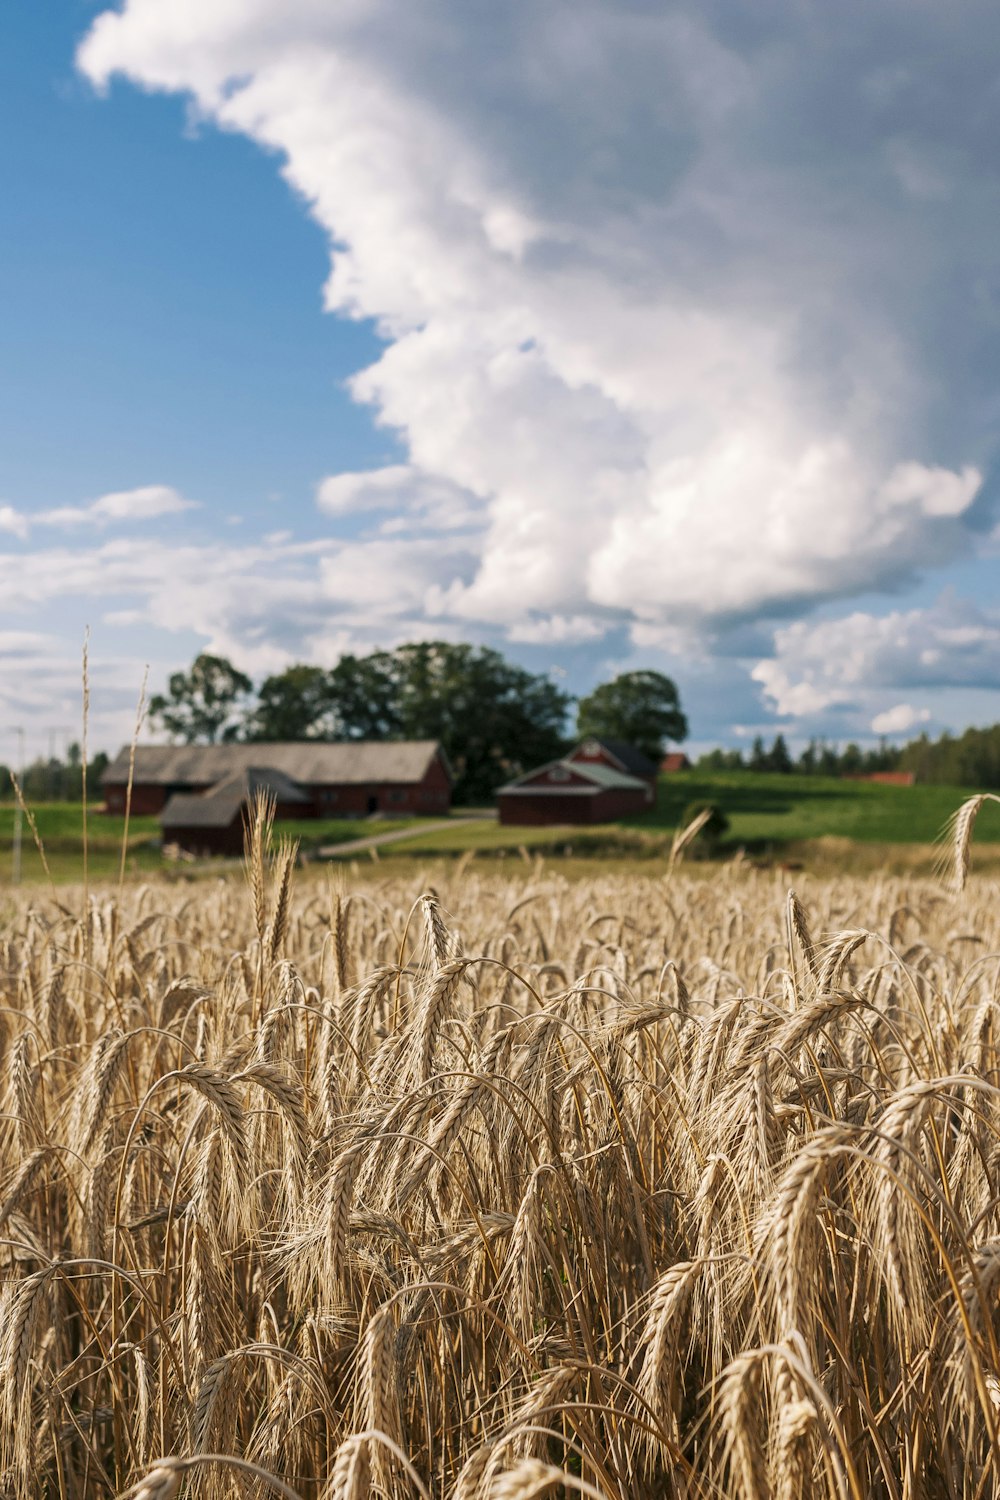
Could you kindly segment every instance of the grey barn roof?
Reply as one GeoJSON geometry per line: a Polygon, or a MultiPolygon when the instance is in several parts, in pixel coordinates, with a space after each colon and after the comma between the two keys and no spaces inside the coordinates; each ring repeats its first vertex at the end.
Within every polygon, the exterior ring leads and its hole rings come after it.
{"type": "Polygon", "coordinates": [[[206,792],[198,794],[179,793],[171,797],[161,815],[161,823],[165,830],[172,828],[227,828],[257,791],[268,791],[279,803],[308,805],[311,799],[297,784],[284,774],[265,767],[251,767],[224,780],[206,792]]]}
{"type": "Polygon", "coordinates": [[[532,787],[527,784],[540,772],[563,765],[567,770],[591,783],[591,789],[595,792],[606,789],[626,789],[646,791],[646,783],[638,778],[617,771],[603,764],[563,760],[558,760],[536,768],[500,788],[498,795],[543,791],[547,794],[557,795],[565,791],[573,792],[574,788],[557,782],[539,787],[532,787]]]}
{"type": "MultiPolygon", "coordinates": [[[[135,753],[134,784],[157,785],[211,785],[255,767],[273,769],[304,785],[387,783],[415,783],[422,780],[440,747],[438,741],[372,741],[230,744],[202,746],[137,746],[135,753]]],[[[102,776],[102,784],[128,784],[129,751],[125,746],[102,776]]]]}
{"type": "Polygon", "coordinates": [[[627,742],[595,735],[585,737],[574,748],[574,753],[579,750],[586,744],[592,741],[600,745],[621,763],[627,773],[641,778],[652,777],[657,774],[658,766],[641,751],[627,742]]]}

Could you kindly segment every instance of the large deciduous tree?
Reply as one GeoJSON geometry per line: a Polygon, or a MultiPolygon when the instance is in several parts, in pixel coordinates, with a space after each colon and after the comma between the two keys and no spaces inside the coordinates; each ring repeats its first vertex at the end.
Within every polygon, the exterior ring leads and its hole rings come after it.
{"type": "Polygon", "coordinates": [[[297,664],[265,679],[258,692],[256,708],[247,719],[244,732],[247,739],[259,741],[299,741],[311,739],[334,739],[340,736],[330,673],[318,666],[297,664]]]}
{"type": "Polygon", "coordinates": [[[489,798],[504,780],[535,764],[554,758],[565,748],[566,716],[572,700],[547,677],[533,674],[513,664],[492,648],[434,641],[403,646],[395,653],[400,669],[402,719],[406,737],[440,739],[456,773],[455,797],[457,801],[472,802],[489,798]]]}
{"type": "Polygon", "coordinates": [[[435,641],[404,645],[391,652],[377,652],[366,658],[343,657],[330,674],[335,708],[341,734],[350,738],[439,739],[455,772],[455,800],[468,803],[489,798],[502,782],[526,767],[557,756],[564,747],[565,722],[571,699],[549,680],[518,667],[490,648],[435,641]]]}
{"type": "Polygon", "coordinates": [[[234,738],[239,730],[238,713],[242,701],[252,690],[252,681],[224,658],[202,652],[195,660],[189,672],[177,672],[170,676],[167,695],[158,694],[151,697],[149,707],[151,719],[159,724],[171,735],[187,743],[208,742],[234,738]]]}
{"type": "Polygon", "coordinates": [[[625,673],[602,685],[579,702],[577,727],[579,735],[623,741],[642,751],[652,760],[659,761],[666,741],[682,742],[688,734],[688,723],[681,708],[676,684],[664,674],[651,670],[639,670],[625,673]]]}
{"type": "Polygon", "coordinates": [[[337,737],[345,739],[376,740],[403,738],[403,729],[399,703],[399,687],[397,666],[393,653],[379,651],[362,658],[348,653],[342,657],[328,674],[331,701],[338,727],[337,737]]]}

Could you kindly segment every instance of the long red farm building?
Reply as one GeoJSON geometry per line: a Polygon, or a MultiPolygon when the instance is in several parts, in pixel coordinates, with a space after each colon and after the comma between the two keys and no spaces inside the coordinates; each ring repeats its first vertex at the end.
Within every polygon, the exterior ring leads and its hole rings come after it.
{"type": "MultiPolygon", "coordinates": [[[[137,815],[160,815],[165,840],[195,852],[239,853],[242,848],[244,811],[257,791],[268,791],[276,804],[276,818],[333,819],[372,815],[440,815],[450,811],[453,776],[438,741],[353,742],[251,743],[199,746],[136,747],[130,810],[137,815]]],[[[126,746],[107,769],[102,779],[107,812],[124,813],[129,779],[130,750],[126,746]]]]}

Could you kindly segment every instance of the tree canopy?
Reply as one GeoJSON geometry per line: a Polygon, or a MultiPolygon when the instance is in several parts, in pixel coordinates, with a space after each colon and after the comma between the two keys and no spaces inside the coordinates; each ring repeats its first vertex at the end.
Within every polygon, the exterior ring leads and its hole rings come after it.
{"type": "Polygon", "coordinates": [[[986,727],[969,727],[956,737],[946,731],[934,742],[924,733],[904,746],[898,754],[900,769],[913,771],[918,781],[984,789],[1000,787],[1000,724],[986,727]]]}
{"type": "Polygon", "coordinates": [[[579,701],[577,727],[579,735],[624,741],[639,749],[655,762],[660,761],[666,741],[682,742],[688,734],[687,720],[681,708],[677,687],[670,677],[651,669],[626,672],[599,687],[591,694],[579,701]]]}
{"type": "Polygon", "coordinates": [[[841,749],[821,739],[812,738],[794,761],[783,735],[779,731],[769,749],[760,735],[754,738],[746,760],[738,749],[715,749],[702,754],[697,763],[699,769],[714,771],[747,770],[768,773],[791,773],[832,777],[898,770],[912,747],[901,750],[882,740],[878,746],[863,750],[852,741],[841,749]]]}
{"type": "MultiPolygon", "coordinates": [[[[23,795],[29,804],[51,801],[73,802],[81,800],[83,780],[79,745],[70,745],[65,761],[54,756],[36,759],[27,765],[14,770],[23,795]]],[[[102,750],[89,756],[87,768],[87,799],[95,799],[101,795],[101,776],[109,763],[108,754],[102,750]]],[[[11,768],[0,762],[0,800],[14,796],[11,768]]]]}
{"type": "Polygon", "coordinates": [[[349,654],[341,657],[329,674],[338,738],[369,740],[405,738],[401,711],[399,675],[394,653],[377,651],[364,658],[349,654]]]}
{"type": "Polygon", "coordinates": [[[338,721],[330,673],[317,666],[297,664],[266,678],[258,691],[256,708],[246,717],[243,736],[252,741],[296,741],[310,739],[329,739],[337,737],[338,721]]]}
{"type": "Polygon", "coordinates": [[[366,658],[343,657],[330,674],[340,735],[347,738],[439,739],[455,773],[455,799],[461,803],[488,799],[503,781],[537,763],[554,758],[565,748],[565,723],[571,699],[545,676],[537,676],[513,664],[492,648],[435,641],[402,645],[392,652],[378,652],[366,658]]]}
{"type": "Polygon", "coordinates": [[[535,675],[511,663],[494,649],[430,640],[364,656],[344,655],[331,670],[299,663],[264,679],[254,704],[239,705],[252,689],[251,681],[223,658],[199,656],[189,672],[172,675],[169,694],[151,699],[151,714],[168,732],[189,742],[239,738],[252,741],[439,739],[455,773],[455,800],[467,802],[489,799],[500,783],[534,764],[556,757],[565,747],[565,726],[571,699],[546,677],[535,675]]]}
{"type": "Polygon", "coordinates": [[[188,743],[237,738],[241,727],[238,711],[242,699],[252,693],[253,683],[225,658],[203,653],[196,657],[189,672],[177,672],[170,676],[167,695],[153,695],[149,703],[150,718],[161,725],[170,734],[188,743]]]}

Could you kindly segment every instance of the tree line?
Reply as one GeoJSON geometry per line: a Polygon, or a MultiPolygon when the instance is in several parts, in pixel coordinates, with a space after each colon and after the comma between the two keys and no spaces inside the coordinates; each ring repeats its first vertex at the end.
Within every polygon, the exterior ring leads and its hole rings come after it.
{"type": "MultiPolygon", "coordinates": [[[[69,746],[64,760],[54,756],[37,759],[16,773],[25,800],[29,803],[82,800],[83,783],[82,754],[80,745],[74,741],[69,746]]],[[[88,759],[86,778],[88,800],[99,801],[101,797],[101,778],[109,762],[108,754],[101,750],[88,759]]],[[[7,799],[14,795],[10,768],[0,762],[0,798],[7,799]]]]}
{"type": "Polygon", "coordinates": [[[346,654],[331,668],[299,663],[267,677],[255,691],[251,679],[226,659],[202,653],[189,670],[171,675],[167,692],[149,700],[152,723],[185,743],[328,740],[440,740],[455,774],[455,800],[467,803],[488,799],[504,781],[530,767],[556,758],[568,748],[570,712],[576,701],[576,735],[596,734],[629,740],[657,759],[666,740],[683,740],[688,728],[674,683],[662,674],[646,671],[622,674],[578,702],[548,677],[513,664],[491,647],[427,640],[364,655],[346,654]]]}
{"type": "MultiPolygon", "coordinates": [[[[545,674],[534,674],[514,664],[493,648],[430,640],[363,655],[346,654],[331,668],[299,663],[266,677],[259,686],[228,659],[202,652],[188,670],[171,674],[166,691],[149,699],[150,726],[183,743],[384,740],[435,740],[441,742],[453,770],[455,801],[468,804],[488,800],[502,783],[530,768],[561,756],[577,737],[591,735],[627,741],[658,761],[667,740],[681,741],[689,731],[674,682],[655,671],[625,672],[578,701],[545,674]],[[575,705],[575,733],[570,733],[575,705]]],[[[58,777],[55,762],[31,766],[24,776],[25,795],[35,800],[80,795],[80,776],[58,777]]],[[[9,776],[0,767],[0,793],[9,789],[9,776]]]]}
{"type": "Polygon", "coordinates": [[[766,747],[762,737],[757,736],[746,754],[739,749],[714,749],[698,757],[697,768],[710,771],[734,771],[743,770],[761,773],[812,775],[834,777],[868,774],[910,768],[902,766],[901,761],[904,751],[881,740],[876,747],[861,748],[855,741],[841,747],[822,739],[812,738],[798,756],[793,758],[783,734],[778,733],[770,745],[766,747]]]}
{"type": "Polygon", "coordinates": [[[877,746],[864,748],[851,741],[842,747],[821,739],[812,738],[797,757],[792,757],[783,735],[779,733],[768,747],[758,736],[746,755],[738,749],[715,749],[699,757],[697,768],[710,771],[747,771],[839,777],[890,771],[912,772],[917,782],[993,789],[1000,788],[1000,724],[982,728],[969,728],[956,737],[946,730],[934,741],[925,732],[901,746],[894,746],[882,739],[877,746]]]}
{"type": "MultiPolygon", "coordinates": [[[[572,742],[589,735],[626,742],[657,762],[668,742],[683,743],[689,731],[675,683],[651,669],[623,673],[578,700],[547,677],[518,667],[490,648],[430,640],[362,656],[346,654],[331,668],[298,663],[265,678],[256,690],[250,677],[223,657],[201,653],[187,670],[171,674],[166,692],[150,698],[150,725],[180,743],[432,739],[442,742],[456,776],[455,800],[469,803],[488,799],[505,780],[564,753],[572,742]]],[[[719,747],[699,756],[697,769],[838,777],[885,771],[912,771],[917,782],[1000,789],[1000,728],[999,724],[932,739],[925,733],[899,747],[882,740],[874,748],[814,738],[794,757],[780,732],[768,746],[759,735],[747,751],[719,747]]],[[[39,759],[23,769],[19,779],[28,802],[79,800],[82,789],[81,751],[74,743],[64,759],[39,759]]],[[[100,799],[100,781],[109,759],[103,750],[92,756],[87,771],[88,799],[100,799]]],[[[0,762],[0,799],[12,796],[11,771],[0,762]]]]}

